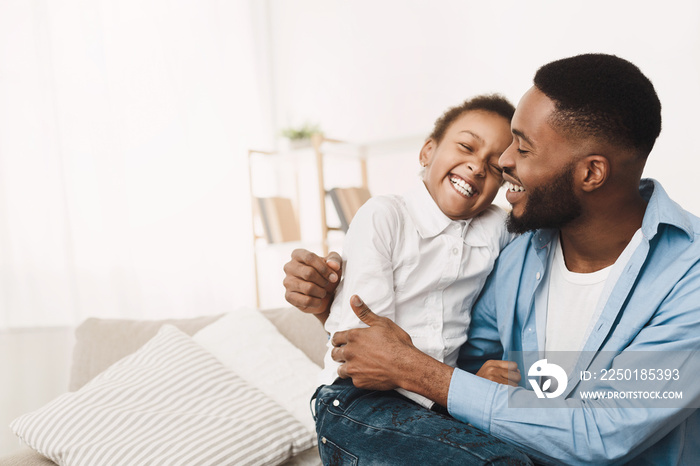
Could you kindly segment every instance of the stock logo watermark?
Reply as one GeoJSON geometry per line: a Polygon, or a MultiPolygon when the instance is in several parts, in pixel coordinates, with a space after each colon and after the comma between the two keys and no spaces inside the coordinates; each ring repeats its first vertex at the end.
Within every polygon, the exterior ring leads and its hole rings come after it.
{"type": "Polygon", "coordinates": [[[528,380],[538,398],[555,398],[563,394],[567,386],[567,375],[563,368],[556,364],[548,363],[547,359],[542,359],[535,362],[528,371],[528,380]],[[551,387],[554,380],[556,387],[551,387]],[[554,388],[554,391],[550,392],[551,388],[554,388]]]}
{"type": "Polygon", "coordinates": [[[508,406],[515,408],[557,408],[648,409],[653,408],[700,409],[700,385],[697,381],[697,376],[700,372],[700,351],[651,351],[549,352],[542,354],[538,351],[528,352],[508,352],[507,359],[517,363],[523,376],[511,381],[513,386],[508,387],[508,406]]]}

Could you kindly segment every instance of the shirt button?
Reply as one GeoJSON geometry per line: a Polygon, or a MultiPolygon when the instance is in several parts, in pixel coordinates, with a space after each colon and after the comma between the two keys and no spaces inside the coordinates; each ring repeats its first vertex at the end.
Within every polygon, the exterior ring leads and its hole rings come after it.
{"type": "Polygon", "coordinates": [[[536,275],[536,279],[539,280],[541,276],[542,275],[538,272],[536,275]]]}
{"type": "Polygon", "coordinates": [[[453,248],[452,251],[453,255],[457,255],[459,251],[458,252],[458,248],[453,248]]]}
{"type": "Polygon", "coordinates": [[[339,400],[335,399],[337,400],[334,400],[332,404],[333,404],[334,408],[335,407],[339,406],[340,403],[339,400]]]}

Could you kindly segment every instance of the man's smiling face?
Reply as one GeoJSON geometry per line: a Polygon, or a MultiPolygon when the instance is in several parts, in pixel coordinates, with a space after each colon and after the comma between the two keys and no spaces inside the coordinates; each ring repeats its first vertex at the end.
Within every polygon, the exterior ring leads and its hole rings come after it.
{"type": "Polygon", "coordinates": [[[512,121],[513,142],[500,158],[499,163],[503,169],[507,188],[506,197],[513,207],[507,222],[509,231],[519,233],[541,228],[560,228],[581,215],[582,207],[575,191],[574,181],[576,148],[572,141],[553,128],[548,120],[555,107],[554,102],[534,86],[523,97],[517,108],[512,121]]]}

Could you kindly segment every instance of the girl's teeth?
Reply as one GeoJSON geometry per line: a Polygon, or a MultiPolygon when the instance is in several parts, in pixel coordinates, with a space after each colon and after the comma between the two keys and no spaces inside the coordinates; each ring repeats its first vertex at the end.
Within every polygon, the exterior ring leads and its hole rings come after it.
{"type": "Polygon", "coordinates": [[[462,179],[455,177],[451,177],[450,180],[457,191],[466,196],[469,197],[473,196],[474,189],[471,185],[462,179]]]}
{"type": "Polygon", "coordinates": [[[510,182],[506,182],[506,188],[507,188],[509,192],[524,192],[525,190],[525,188],[521,186],[517,185],[514,184],[510,182]]]}

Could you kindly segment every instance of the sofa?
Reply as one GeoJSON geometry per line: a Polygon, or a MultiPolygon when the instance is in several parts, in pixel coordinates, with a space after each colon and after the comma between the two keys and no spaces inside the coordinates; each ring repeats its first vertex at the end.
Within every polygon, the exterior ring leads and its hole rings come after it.
{"type": "Polygon", "coordinates": [[[0,458],[0,466],[57,464],[43,455],[52,456],[61,464],[115,464],[110,455],[127,464],[148,464],[162,460],[166,464],[278,464],[308,466],[320,464],[309,403],[326,348],[327,336],[321,325],[314,317],[289,308],[233,311],[229,314],[182,319],[150,321],[89,318],[76,328],[68,391],[53,402],[14,421],[11,427],[28,446],[18,453],[0,458]],[[139,442],[159,432],[161,437],[146,441],[143,452],[130,434],[139,429],[145,431],[135,437],[139,442]],[[100,441],[106,442],[101,452],[92,457],[86,451],[100,441]],[[210,437],[202,447],[207,455],[193,453],[201,437],[210,437]],[[258,444],[247,445],[248,439],[269,430],[258,444]],[[180,449],[178,461],[161,456],[180,449]],[[238,417],[242,411],[250,412],[245,420],[238,417]],[[237,430],[241,436],[234,438],[229,433],[237,430]],[[211,429],[204,436],[201,425],[211,429]],[[205,389],[211,377],[211,388],[205,389]],[[187,377],[194,378],[185,386],[187,377]],[[281,434],[275,429],[287,429],[281,434]]]}

